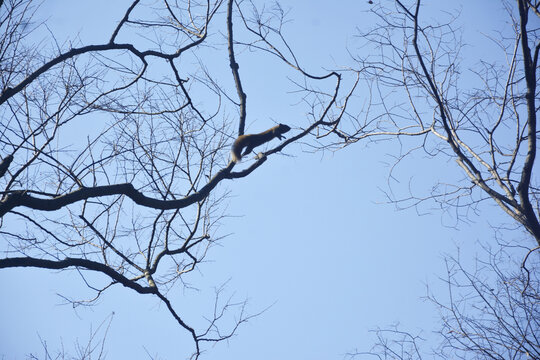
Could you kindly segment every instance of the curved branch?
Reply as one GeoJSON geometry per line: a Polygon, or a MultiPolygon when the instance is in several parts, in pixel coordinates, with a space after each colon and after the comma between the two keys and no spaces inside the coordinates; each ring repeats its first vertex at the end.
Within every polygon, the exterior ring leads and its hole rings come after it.
{"type": "Polygon", "coordinates": [[[196,349],[194,356],[196,360],[199,356],[201,351],[200,350],[199,340],[197,335],[194,329],[185,323],[176,312],[172,306],[168,298],[162,294],[158,291],[156,291],[156,295],[164,302],[168,309],[171,314],[180,325],[190,333],[194,341],[196,349]]]}
{"type": "Polygon", "coordinates": [[[531,50],[528,43],[528,34],[527,30],[528,14],[527,4],[524,0],[520,0],[518,3],[520,18],[521,43],[523,56],[523,64],[527,89],[526,96],[528,128],[528,132],[527,136],[528,146],[527,153],[523,167],[519,184],[517,189],[529,231],[534,235],[540,245],[540,224],[530,201],[529,196],[530,183],[536,154],[537,123],[536,106],[536,73],[535,62],[531,55],[531,50]]]}
{"type": "Polygon", "coordinates": [[[90,187],[82,187],[70,193],[49,199],[38,198],[29,194],[27,191],[19,190],[10,192],[0,203],[0,218],[16,207],[23,206],[36,210],[53,211],[82,200],[105,196],[124,195],[128,197],[137,204],[155,209],[166,210],[182,208],[186,207],[202,200],[208,196],[221,180],[234,178],[229,174],[234,165],[231,161],[227,167],[221,170],[204,186],[199,191],[181,199],[173,200],[162,200],[148,197],[136,189],[129,183],[90,187]]]}
{"type": "Polygon", "coordinates": [[[526,271],[527,275],[527,276],[524,288],[521,292],[522,296],[524,294],[528,287],[530,283],[530,272],[528,268],[526,267],[526,263],[528,258],[531,254],[532,253],[540,249],[540,246],[538,246],[528,251],[521,264],[521,268],[526,271]]]}
{"type": "Polygon", "coordinates": [[[103,273],[110,277],[116,282],[121,284],[126,287],[130,288],[142,294],[155,294],[158,289],[150,287],[145,287],[127,278],[123,275],[117,272],[110,267],[104,264],[86,259],[70,258],[66,258],[63,260],[50,260],[27,257],[16,257],[14,258],[10,258],[0,259],[0,268],[27,267],[33,267],[58,270],[73,267],[82,268],[103,273]]]}
{"type": "Polygon", "coordinates": [[[117,50],[126,50],[130,51],[139,57],[144,57],[143,53],[139,52],[132,44],[106,44],[102,45],[90,45],[79,48],[72,49],[60,55],[46,63],[28,76],[26,78],[13,88],[9,87],[0,95],[0,105],[19,92],[24,88],[35,80],[41,75],[56,65],[62,62],[79,55],[94,51],[117,50]]]}
{"type": "MultiPolygon", "coordinates": [[[[412,43],[424,77],[428,83],[429,89],[430,90],[439,110],[442,125],[447,136],[446,140],[457,157],[457,162],[464,170],[474,184],[478,186],[492,198],[510,215],[515,219],[525,225],[528,230],[538,239],[540,238],[535,231],[527,217],[522,215],[518,204],[495,190],[487,184],[480,171],[474,164],[470,158],[463,152],[460,146],[465,146],[459,139],[455,131],[451,128],[447,114],[447,109],[441,96],[440,91],[437,87],[434,75],[430,75],[418,43],[418,34],[421,29],[419,23],[419,13],[421,0],[417,0],[414,15],[398,0],[396,0],[399,6],[411,16],[413,23],[413,36],[412,43]],[[515,213],[511,208],[519,210],[515,213]]],[[[538,233],[540,236],[540,227],[538,233]]]]}
{"type": "Polygon", "coordinates": [[[46,63],[28,76],[26,78],[13,88],[9,87],[0,95],[0,105],[16,94],[54,66],[60,64],[60,63],[76,56],[91,52],[114,50],[126,50],[143,60],[146,56],[153,56],[169,60],[176,58],[183,52],[190,48],[199,44],[204,41],[206,34],[203,37],[179,49],[175,53],[167,54],[152,50],[140,51],[131,44],[120,44],[112,43],[97,45],[90,45],[79,48],[72,49],[60,55],[46,63]]]}

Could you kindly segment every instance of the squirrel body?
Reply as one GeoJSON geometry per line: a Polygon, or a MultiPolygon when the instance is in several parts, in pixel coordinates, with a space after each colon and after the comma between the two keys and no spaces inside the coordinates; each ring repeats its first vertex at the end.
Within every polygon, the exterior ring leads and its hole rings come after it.
{"type": "Polygon", "coordinates": [[[9,155],[0,161],[0,178],[4,176],[4,175],[7,171],[9,167],[9,166],[13,160],[13,156],[11,155],[9,155]]]}
{"type": "Polygon", "coordinates": [[[285,137],[282,135],[292,129],[288,126],[283,124],[278,125],[258,134],[254,134],[240,135],[235,141],[232,147],[231,154],[232,152],[232,160],[236,162],[240,161],[242,157],[250,153],[256,147],[270,141],[275,138],[281,139],[285,137]],[[243,154],[241,154],[243,147],[245,150],[243,154]]]}

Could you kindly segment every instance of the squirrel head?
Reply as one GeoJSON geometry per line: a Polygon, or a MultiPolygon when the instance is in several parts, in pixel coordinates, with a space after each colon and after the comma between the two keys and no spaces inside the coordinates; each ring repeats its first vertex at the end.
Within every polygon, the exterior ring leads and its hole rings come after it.
{"type": "Polygon", "coordinates": [[[278,126],[279,132],[283,134],[284,133],[285,133],[292,129],[287,125],[283,124],[280,123],[278,126]]]}

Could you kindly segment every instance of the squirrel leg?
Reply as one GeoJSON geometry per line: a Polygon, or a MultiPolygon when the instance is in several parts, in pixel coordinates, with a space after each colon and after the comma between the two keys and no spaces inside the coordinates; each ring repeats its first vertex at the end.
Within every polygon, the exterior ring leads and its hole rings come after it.
{"type": "Polygon", "coordinates": [[[253,147],[249,146],[247,146],[243,154],[241,155],[244,156],[252,152],[253,151],[253,147]]]}

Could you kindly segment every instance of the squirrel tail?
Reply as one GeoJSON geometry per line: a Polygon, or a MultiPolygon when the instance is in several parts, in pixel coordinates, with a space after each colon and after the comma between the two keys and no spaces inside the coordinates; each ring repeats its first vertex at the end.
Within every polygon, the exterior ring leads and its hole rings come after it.
{"type": "Polygon", "coordinates": [[[234,147],[231,151],[232,159],[233,162],[238,163],[241,159],[242,158],[240,149],[236,149],[234,147]]]}

